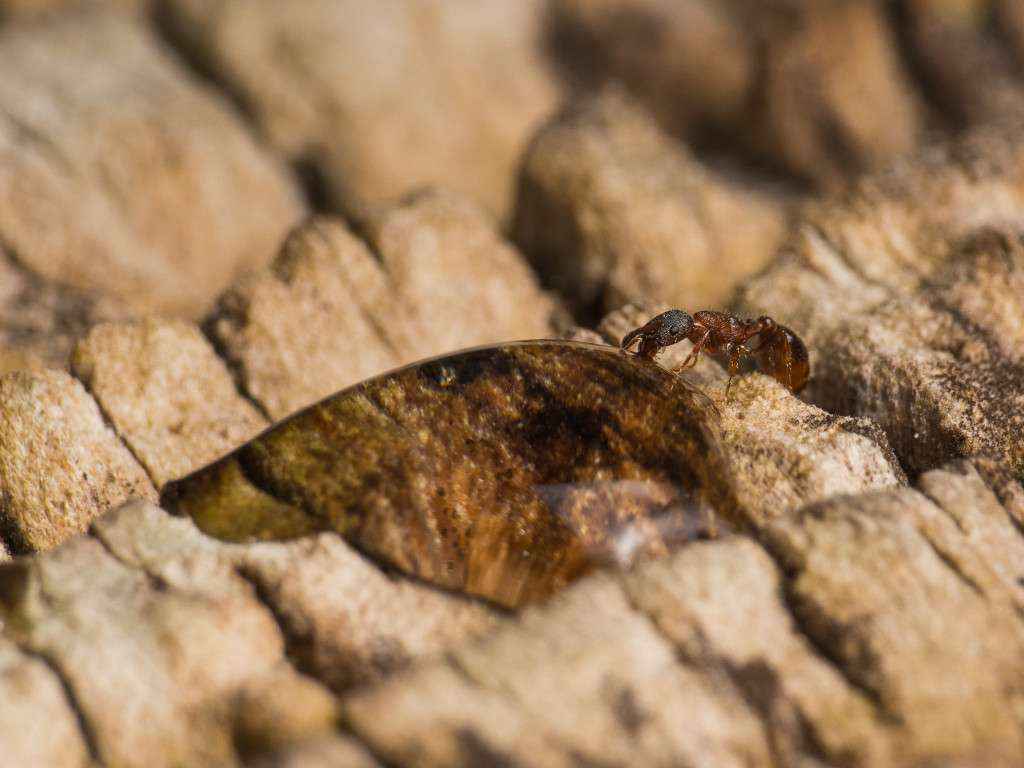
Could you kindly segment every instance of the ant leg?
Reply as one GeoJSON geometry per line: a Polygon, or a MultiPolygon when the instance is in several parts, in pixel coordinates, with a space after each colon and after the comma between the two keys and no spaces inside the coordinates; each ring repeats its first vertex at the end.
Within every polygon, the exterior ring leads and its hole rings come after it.
{"type": "Polygon", "coordinates": [[[726,400],[728,401],[730,397],[731,389],[733,383],[738,374],[740,355],[745,352],[749,354],[749,350],[742,344],[728,343],[724,351],[729,355],[728,372],[729,376],[726,389],[726,400]]]}
{"type": "Polygon", "coordinates": [[[718,526],[718,517],[713,508],[708,507],[705,512],[708,538],[712,539],[716,539],[719,537],[718,526]]]}
{"type": "Polygon", "coordinates": [[[672,369],[672,373],[678,373],[695,365],[699,356],[711,333],[709,329],[700,340],[696,344],[682,364],[672,369]]]}

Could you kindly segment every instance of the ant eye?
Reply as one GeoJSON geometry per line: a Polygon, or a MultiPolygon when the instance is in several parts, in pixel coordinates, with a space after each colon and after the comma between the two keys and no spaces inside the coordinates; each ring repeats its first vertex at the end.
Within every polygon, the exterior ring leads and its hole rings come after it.
{"type": "Polygon", "coordinates": [[[767,316],[761,316],[758,321],[758,323],[766,327],[772,327],[775,325],[775,321],[771,317],[767,316]]]}

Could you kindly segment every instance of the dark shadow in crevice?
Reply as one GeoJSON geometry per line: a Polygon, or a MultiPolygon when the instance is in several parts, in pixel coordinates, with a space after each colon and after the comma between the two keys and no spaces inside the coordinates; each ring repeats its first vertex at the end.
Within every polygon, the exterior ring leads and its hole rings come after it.
{"type": "Polygon", "coordinates": [[[102,758],[97,734],[80,703],[71,683],[63,673],[58,664],[45,653],[32,650],[19,646],[19,650],[26,656],[43,664],[54,676],[61,688],[66,702],[77,724],[77,729],[82,738],[91,762],[98,766],[106,765],[102,758]]]}

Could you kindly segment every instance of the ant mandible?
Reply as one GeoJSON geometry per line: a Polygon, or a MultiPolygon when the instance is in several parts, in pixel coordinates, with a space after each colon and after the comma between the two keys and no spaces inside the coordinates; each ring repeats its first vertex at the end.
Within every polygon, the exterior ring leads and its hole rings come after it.
{"type": "Polygon", "coordinates": [[[651,360],[662,349],[688,338],[694,345],[688,357],[672,372],[678,372],[694,366],[701,353],[724,353],[728,358],[729,381],[726,394],[738,372],[741,356],[752,355],[763,372],[771,376],[795,393],[803,388],[809,376],[809,359],[806,346],[796,333],[765,315],[756,320],[742,319],[730,313],[715,311],[699,311],[692,316],[678,309],[673,309],[656,316],[643,326],[632,331],[623,338],[620,347],[626,351],[639,340],[638,356],[651,360]],[[759,345],[751,350],[745,343],[759,335],[759,345]]]}

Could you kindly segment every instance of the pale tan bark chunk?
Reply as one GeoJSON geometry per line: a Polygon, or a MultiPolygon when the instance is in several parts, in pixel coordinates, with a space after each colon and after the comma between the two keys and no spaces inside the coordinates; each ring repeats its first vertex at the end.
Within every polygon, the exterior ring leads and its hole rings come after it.
{"type": "Polygon", "coordinates": [[[83,382],[158,487],[203,466],[251,438],[268,425],[266,421],[253,406],[239,395],[229,372],[197,328],[185,322],[149,319],[136,322],[98,325],[77,345],[72,361],[72,371],[83,382]]]}
{"type": "Polygon", "coordinates": [[[361,0],[316,0],[283,4],[276,0],[175,0],[167,5],[175,31],[241,99],[271,143],[289,157],[312,163],[325,177],[333,202],[357,216],[425,184],[441,184],[458,190],[503,219],[510,208],[519,156],[535,125],[555,109],[562,91],[543,57],[545,3],[541,0],[460,2],[412,0],[375,4],[371,12],[361,0]]]}
{"type": "Polygon", "coordinates": [[[904,490],[842,498],[810,506],[771,525],[766,531],[767,543],[788,575],[786,590],[790,606],[805,631],[885,713],[901,723],[900,751],[919,760],[972,754],[987,755],[1001,766],[1024,752],[1020,722],[1020,692],[1024,671],[1021,658],[1024,630],[1018,614],[1006,602],[989,600],[983,590],[951,560],[946,548],[932,540],[923,521],[935,515],[930,501],[914,491],[904,490]]]}
{"type": "Polygon", "coordinates": [[[357,735],[371,743],[376,752],[400,761],[419,754],[422,765],[476,765],[484,754],[528,765],[566,765],[588,760],[613,764],[664,764],[708,761],[724,767],[768,763],[770,754],[761,725],[728,679],[715,671],[678,665],[673,649],[646,619],[631,608],[620,586],[605,576],[594,576],[557,597],[546,607],[525,612],[517,624],[482,642],[463,646],[452,654],[450,664],[434,664],[363,694],[355,694],[344,702],[345,712],[357,735]]]}
{"type": "Polygon", "coordinates": [[[145,563],[138,557],[145,549],[138,540],[143,530],[155,533],[155,526],[139,526],[141,511],[154,508],[136,503],[115,514],[109,526],[129,528],[99,540],[81,536],[52,552],[19,560],[0,569],[0,618],[7,636],[32,653],[45,657],[62,678],[90,735],[99,762],[120,766],[236,766],[247,749],[280,747],[331,727],[334,717],[334,700],[319,683],[299,675],[285,663],[283,637],[269,610],[260,603],[252,588],[212,546],[196,546],[178,526],[161,526],[162,537],[149,545],[165,554],[149,551],[145,563]],[[306,713],[301,722],[253,736],[254,709],[272,710],[278,706],[306,713]],[[135,548],[118,546],[135,536],[135,548]],[[284,693],[292,702],[274,701],[284,693]]]}
{"type": "Polygon", "coordinates": [[[80,383],[58,370],[38,373],[14,372],[0,378],[0,487],[4,504],[0,507],[0,525],[9,544],[17,551],[46,550],[85,530],[94,518],[133,497],[155,498],[155,490],[142,467],[104,421],[99,408],[80,383]]]}
{"type": "Polygon", "coordinates": [[[826,187],[837,187],[857,173],[911,151],[922,131],[923,110],[898,50],[898,39],[882,4],[845,0],[797,0],[782,3],[744,0],[559,0],[554,3],[558,46],[554,52],[571,75],[586,85],[611,80],[623,80],[668,130],[677,135],[720,142],[723,135],[777,167],[826,187]],[[575,46],[565,55],[566,43],[575,46]]]}
{"type": "Polygon", "coordinates": [[[783,578],[768,555],[749,539],[735,539],[692,546],[675,556],[654,563],[625,578],[625,587],[632,601],[655,622],[689,664],[725,666],[771,727],[778,762],[793,766],[823,750],[827,760],[853,765],[884,765],[892,759],[894,733],[877,712],[872,701],[853,686],[804,637],[782,598],[783,578]]]}
{"type": "Polygon", "coordinates": [[[611,90],[579,103],[543,127],[526,153],[514,228],[516,239],[549,283],[562,292],[577,311],[614,310],[627,300],[644,299],[693,309],[722,305],[738,283],[768,262],[783,234],[786,214],[785,199],[710,171],[658,128],[652,119],[619,91],[611,90]]]}
{"type": "Polygon", "coordinates": [[[22,653],[15,645],[4,638],[0,638],[0,742],[3,746],[3,760],[14,766],[51,766],[55,768],[89,768],[90,757],[85,739],[59,680],[44,661],[22,653]]]}
{"type": "Polygon", "coordinates": [[[209,326],[213,337],[248,393],[276,420],[351,384],[424,357],[487,343],[547,336],[555,303],[542,291],[518,252],[499,236],[492,221],[477,206],[454,194],[436,191],[418,194],[393,207],[383,209],[368,223],[380,260],[336,218],[316,217],[291,233],[273,267],[253,275],[225,293],[209,326]]]}
{"type": "Polygon", "coordinates": [[[268,262],[287,228],[303,213],[297,189],[280,166],[258,147],[235,113],[193,81],[187,71],[166,52],[142,24],[124,16],[99,12],[57,19],[47,24],[11,25],[0,33],[0,129],[0,237],[22,266],[48,281],[117,298],[137,312],[164,312],[195,316],[205,312],[213,298],[243,271],[268,262]]]}
{"type": "Polygon", "coordinates": [[[832,413],[871,417],[882,426],[906,470],[913,475],[961,457],[983,454],[998,456],[1012,468],[1024,466],[1021,406],[1024,396],[1024,368],[1020,347],[1021,285],[1024,272],[1024,154],[1018,133],[1001,129],[979,132],[943,149],[923,153],[916,161],[863,181],[846,199],[810,208],[791,245],[768,270],[745,286],[738,306],[747,314],[769,313],[804,336],[810,350],[812,373],[805,397],[832,413]]]}

